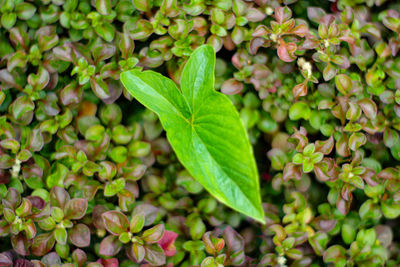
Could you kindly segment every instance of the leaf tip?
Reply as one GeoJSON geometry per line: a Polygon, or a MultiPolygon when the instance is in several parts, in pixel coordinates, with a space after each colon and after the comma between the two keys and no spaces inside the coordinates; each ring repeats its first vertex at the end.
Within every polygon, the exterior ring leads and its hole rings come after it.
{"type": "Polygon", "coordinates": [[[195,49],[196,50],[192,53],[195,54],[210,54],[214,56],[215,56],[215,51],[213,47],[214,46],[212,46],[208,44],[203,44],[205,45],[202,45],[195,49]]]}
{"type": "Polygon", "coordinates": [[[263,208],[261,208],[258,213],[259,214],[256,214],[252,216],[251,217],[256,221],[264,225],[266,224],[264,212],[263,208]]]}

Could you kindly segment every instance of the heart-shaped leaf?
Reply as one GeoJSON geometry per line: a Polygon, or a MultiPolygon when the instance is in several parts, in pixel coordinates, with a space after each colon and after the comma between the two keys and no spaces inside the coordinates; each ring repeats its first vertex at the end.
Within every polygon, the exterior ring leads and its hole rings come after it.
{"type": "Polygon", "coordinates": [[[191,56],[183,70],[181,82],[181,90],[169,79],[157,73],[150,71],[141,72],[137,70],[128,71],[121,74],[121,81],[130,93],[140,102],[159,116],[168,138],[179,159],[189,172],[216,198],[230,207],[259,221],[264,223],[264,217],[259,190],[258,174],[252,149],[245,129],[235,108],[228,97],[214,90],[214,77],[215,53],[212,47],[207,44],[198,48],[191,56]]]}

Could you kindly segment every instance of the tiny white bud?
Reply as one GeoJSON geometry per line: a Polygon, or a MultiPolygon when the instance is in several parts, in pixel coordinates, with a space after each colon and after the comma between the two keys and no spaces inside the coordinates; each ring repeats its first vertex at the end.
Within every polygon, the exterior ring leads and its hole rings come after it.
{"type": "Polygon", "coordinates": [[[272,34],[271,33],[270,38],[273,42],[276,42],[277,40],[277,35],[276,34],[272,34]]]}
{"type": "Polygon", "coordinates": [[[287,260],[286,259],[284,256],[280,256],[277,258],[277,262],[280,267],[285,267],[287,266],[286,263],[287,260]]]}
{"type": "Polygon", "coordinates": [[[270,7],[268,7],[265,9],[265,13],[269,16],[270,14],[271,16],[274,11],[271,7],[270,7]]]}
{"type": "Polygon", "coordinates": [[[305,59],[301,57],[302,58],[299,58],[297,62],[300,68],[301,66],[301,69],[306,62],[305,59]]]}
{"type": "Polygon", "coordinates": [[[19,159],[15,159],[15,162],[12,168],[11,173],[11,174],[13,178],[17,178],[19,174],[21,166],[21,161],[19,159]]]}
{"type": "Polygon", "coordinates": [[[307,72],[307,76],[310,77],[312,76],[312,66],[310,62],[308,62],[303,58],[299,58],[297,62],[299,67],[303,70],[307,72]]]}

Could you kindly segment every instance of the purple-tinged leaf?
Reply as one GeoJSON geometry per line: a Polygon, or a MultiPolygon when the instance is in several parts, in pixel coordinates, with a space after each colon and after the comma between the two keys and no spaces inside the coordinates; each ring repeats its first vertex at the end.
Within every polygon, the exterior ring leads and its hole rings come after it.
{"type": "Polygon", "coordinates": [[[128,231],[129,227],[129,222],[127,217],[122,213],[118,211],[107,211],[102,214],[103,222],[104,220],[104,225],[108,231],[112,234],[117,236],[123,233],[128,231]]]}
{"type": "Polygon", "coordinates": [[[122,243],[118,240],[118,237],[110,235],[103,239],[100,244],[99,253],[101,255],[109,257],[112,257],[118,254],[122,247],[122,243]]]}

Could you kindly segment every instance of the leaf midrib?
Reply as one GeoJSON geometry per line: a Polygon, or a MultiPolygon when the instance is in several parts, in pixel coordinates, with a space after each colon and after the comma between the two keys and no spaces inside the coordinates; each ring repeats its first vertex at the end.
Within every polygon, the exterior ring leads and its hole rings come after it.
{"type": "MultiPolygon", "coordinates": [[[[156,90],[155,90],[160,97],[162,98],[174,108],[175,113],[185,121],[190,124],[189,119],[185,117],[179,106],[177,106],[171,101],[162,94],[161,94],[156,90]]],[[[186,104],[188,108],[190,113],[190,117],[194,116],[189,105],[188,104],[186,99],[182,93],[176,85],[176,87],[179,93],[179,96],[181,96],[186,104]]],[[[157,112],[157,115],[161,118],[163,114],[158,114],[157,112]]],[[[140,80],[144,83],[146,83],[147,82],[141,79],[140,80]]]]}
{"type": "MultiPolygon", "coordinates": [[[[224,169],[220,167],[221,165],[215,158],[211,152],[209,150],[206,144],[201,137],[197,132],[195,128],[194,124],[191,124],[192,127],[191,127],[193,131],[199,139],[204,146],[208,153],[221,171],[223,172],[228,179],[234,183],[242,194],[244,196],[245,196],[248,201],[254,205],[253,201],[252,200],[248,198],[247,194],[245,194],[240,185],[233,179],[231,179],[230,175],[228,175],[224,169]]],[[[199,125],[201,124],[196,124],[199,125]]]]}
{"type": "MultiPolygon", "coordinates": [[[[218,167],[221,172],[224,173],[227,178],[236,185],[239,190],[242,194],[244,196],[245,196],[248,201],[254,205],[253,201],[248,197],[242,189],[240,185],[233,179],[226,172],[222,167],[221,169],[221,165],[209,150],[206,144],[199,134],[196,130],[195,123],[195,111],[191,109],[194,108],[194,97],[193,100],[193,107],[190,107],[187,100],[185,96],[182,92],[183,91],[179,90],[181,96],[191,112],[191,121],[185,118],[184,117],[181,111],[179,109],[179,113],[187,123],[191,126],[192,130],[196,135],[204,146],[207,152],[218,167]]],[[[198,107],[197,106],[197,111],[199,112],[206,101],[202,101],[198,107]]],[[[205,98],[210,97],[213,93],[206,95],[205,98]]],[[[201,127],[199,123],[197,127],[201,127]]],[[[174,106],[173,104],[174,108],[177,108],[174,106]]]]}

